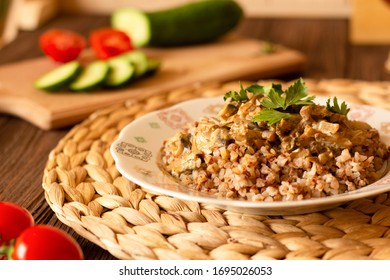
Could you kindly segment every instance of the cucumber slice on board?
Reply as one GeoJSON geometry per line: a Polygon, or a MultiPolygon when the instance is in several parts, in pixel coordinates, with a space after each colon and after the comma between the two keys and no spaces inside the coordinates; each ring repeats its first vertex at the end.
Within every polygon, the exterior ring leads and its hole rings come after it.
{"type": "Polygon", "coordinates": [[[74,91],[86,91],[94,89],[102,85],[104,82],[109,72],[110,68],[107,62],[103,61],[94,61],[86,66],[80,74],[70,85],[70,89],[74,91]]]}
{"type": "Polygon", "coordinates": [[[146,54],[141,51],[133,51],[122,54],[121,57],[126,59],[132,64],[134,65],[135,69],[135,76],[138,77],[143,76],[141,75],[145,74],[148,69],[148,59],[146,55],[146,54]]]}
{"type": "Polygon", "coordinates": [[[147,60],[147,70],[145,74],[146,75],[151,75],[155,73],[159,69],[161,65],[161,61],[159,59],[149,58],[147,60]]]}
{"type": "Polygon", "coordinates": [[[77,76],[82,69],[81,64],[77,61],[71,61],[60,66],[42,76],[33,83],[36,88],[48,91],[54,91],[62,89],[67,87],[77,76]]]}
{"type": "Polygon", "coordinates": [[[118,56],[107,60],[107,62],[110,68],[110,70],[104,82],[104,85],[110,87],[118,87],[124,85],[132,79],[135,75],[135,67],[125,58],[121,56],[118,56]]]}
{"type": "Polygon", "coordinates": [[[206,43],[215,40],[230,31],[239,24],[244,14],[240,5],[236,2],[232,0],[203,0],[189,3],[176,7],[159,11],[147,12],[131,8],[121,8],[114,11],[111,17],[111,26],[127,33],[136,47],[140,47],[148,45],[161,46],[165,47],[206,43]]]}

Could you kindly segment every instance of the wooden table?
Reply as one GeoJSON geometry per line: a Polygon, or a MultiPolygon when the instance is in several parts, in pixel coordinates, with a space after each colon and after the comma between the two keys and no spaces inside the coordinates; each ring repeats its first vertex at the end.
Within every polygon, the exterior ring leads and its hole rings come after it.
{"type": "MultiPolygon", "coordinates": [[[[286,80],[294,79],[298,77],[321,79],[343,78],[373,81],[390,81],[390,75],[384,70],[384,63],[390,49],[390,45],[372,46],[353,46],[348,41],[348,20],[339,19],[246,19],[236,32],[240,35],[275,42],[300,51],[307,55],[308,61],[307,66],[303,72],[275,78],[286,80]]],[[[22,205],[32,212],[36,223],[53,225],[64,230],[77,239],[83,249],[86,259],[116,259],[107,252],[91,242],[81,237],[71,229],[59,221],[46,202],[41,188],[43,170],[49,153],[69,130],[69,128],[50,131],[44,131],[20,119],[6,115],[0,115],[0,200],[11,201],[22,205]]],[[[109,25],[109,18],[100,16],[60,16],[40,29],[29,32],[22,32],[14,42],[0,50],[0,65],[42,55],[37,43],[39,34],[47,28],[58,27],[72,29],[86,35],[91,29],[109,25]]]]}

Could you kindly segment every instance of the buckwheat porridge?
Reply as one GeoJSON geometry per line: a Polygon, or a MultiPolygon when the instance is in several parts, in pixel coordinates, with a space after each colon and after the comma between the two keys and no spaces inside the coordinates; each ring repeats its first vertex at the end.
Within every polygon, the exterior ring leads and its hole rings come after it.
{"type": "Polygon", "coordinates": [[[252,201],[268,201],[299,200],[329,196],[362,188],[376,181],[386,173],[389,154],[389,147],[380,140],[379,132],[364,122],[347,119],[349,109],[345,103],[339,104],[337,98],[329,98],[325,106],[314,103],[314,96],[309,96],[303,80],[299,79],[284,91],[279,84],[264,86],[255,84],[246,88],[226,93],[224,106],[215,117],[205,117],[187,125],[170,138],[165,140],[161,152],[162,167],[182,184],[196,190],[229,198],[234,198],[252,201]]]}

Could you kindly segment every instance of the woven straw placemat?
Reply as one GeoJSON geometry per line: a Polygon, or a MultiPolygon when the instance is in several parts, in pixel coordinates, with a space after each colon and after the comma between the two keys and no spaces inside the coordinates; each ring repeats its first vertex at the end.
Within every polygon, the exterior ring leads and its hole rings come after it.
{"type": "MultiPolygon", "coordinates": [[[[77,125],[61,140],[50,154],[43,175],[43,185],[46,201],[59,219],[82,236],[107,250],[118,259],[390,259],[390,193],[384,193],[375,197],[357,200],[327,211],[293,216],[265,216],[236,213],[193,202],[189,202],[167,196],[151,194],[124,178],[117,170],[109,149],[110,145],[124,126],[144,114],[191,98],[222,95],[226,92],[239,87],[238,81],[227,83],[201,84],[168,92],[140,101],[129,101],[94,113],[88,119],[77,125]]],[[[390,82],[371,82],[348,80],[305,80],[311,93],[317,95],[337,96],[354,103],[363,103],[390,109],[390,82]]]]}

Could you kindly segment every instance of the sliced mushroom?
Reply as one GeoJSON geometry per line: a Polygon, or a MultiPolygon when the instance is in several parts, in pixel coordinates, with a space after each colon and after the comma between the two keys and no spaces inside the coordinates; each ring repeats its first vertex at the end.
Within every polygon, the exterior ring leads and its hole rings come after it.
{"type": "Polygon", "coordinates": [[[224,105],[224,106],[218,114],[220,118],[226,119],[232,116],[237,113],[238,109],[236,106],[230,103],[228,103],[224,105]]]}

